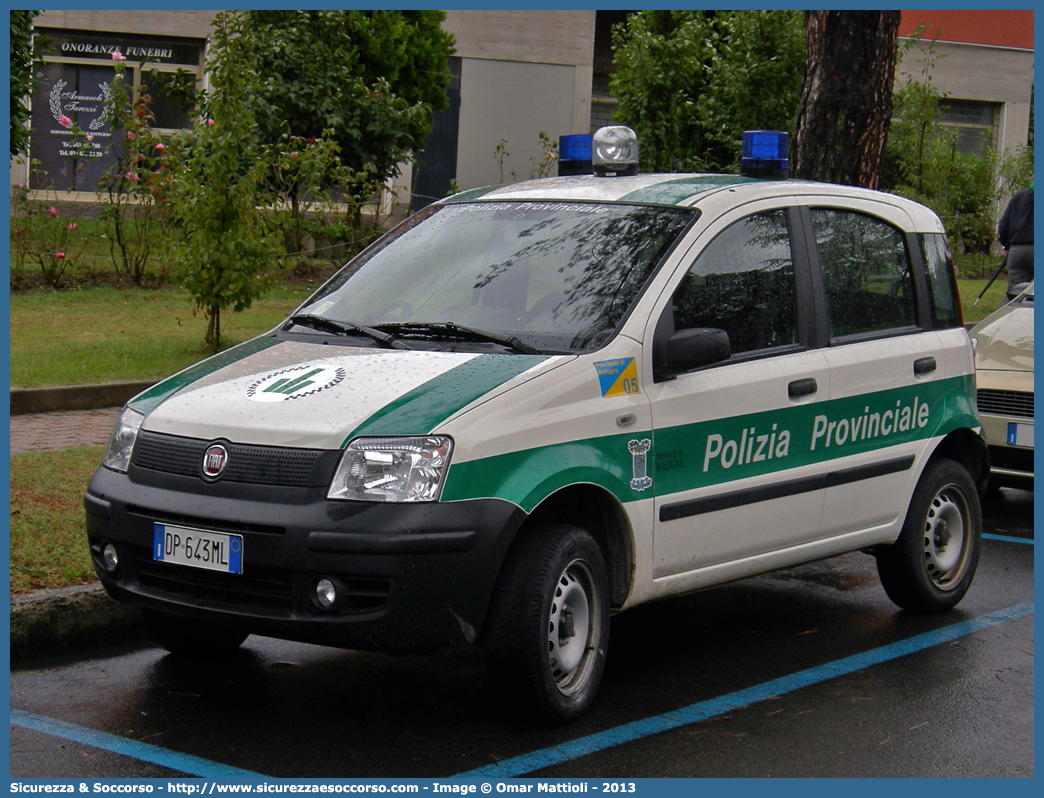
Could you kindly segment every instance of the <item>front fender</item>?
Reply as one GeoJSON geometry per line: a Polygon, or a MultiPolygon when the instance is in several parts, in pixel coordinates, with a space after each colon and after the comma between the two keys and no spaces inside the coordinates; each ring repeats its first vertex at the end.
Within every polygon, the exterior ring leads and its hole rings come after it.
{"type": "Polygon", "coordinates": [[[650,432],[635,432],[630,434],[549,445],[470,461],[450,466],[441,501],[456,501],[481,497],[496,498],[514,503],[528,513],[553,493],[569,485],[590,484],[602,487],[623,503],[649,498],[652,480],[648,476],[651,452],[632,453],[631,448],[643,449],[639,444],[652,437],[650,432]]]}

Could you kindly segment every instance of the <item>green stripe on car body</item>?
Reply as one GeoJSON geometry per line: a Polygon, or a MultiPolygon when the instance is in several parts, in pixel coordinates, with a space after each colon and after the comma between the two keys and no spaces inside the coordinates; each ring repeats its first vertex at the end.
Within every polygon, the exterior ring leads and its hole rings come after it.
{"type": "Polygon", "coordinates": [[[446,204],[452,204],[475,201],[509,184],[500,184],[502,185],[487,186],[460,192],[442,201],[446,204]]]}
{"type": "Polygon", "coordinates": [[[147,414],[176,392],[218,370],[280,343],[277,339],[269,337],[260,337],[249,340],[187,368],[151,387],[131,400],[128,405],[135,410],[147,414]]]}
{"type": "Polygon", "coordinates": [[[619,198],[619,202],[671,205],[675,205],[697,194],[746,182],[753,182],[754,178],[747,178],[731,175],[696,175],[663,182],[637,190],[619,198]]]}
{"type": "Polygon", "coordinates": [[[424,434],[431,431],[457,411],[518,375],[540,364],[550,358],[542,355],[499,355],[483,354],[470,359],[404,394],[372,415],[356,428],[342,443],[342,449],[352,439],[359,436],[408,435],[424,434]]]}
{"type": "Polygon", "coordinates": [[[555,490],[576,483],[599,484],[623,502],[666,496],[690,490],[788,470],[945,435],[959,428],[979,428],[974,402],[974,378],[970,375],[908,387],[761,413],[670,427],[654,432],[642,432],[562,443],[451,465],[442,495],[443,501],[496,497],[514,503],[529,513],[555,490]],[[644,462],[631,450],[644,439],[651,438],[654,446],[644,462]]]}

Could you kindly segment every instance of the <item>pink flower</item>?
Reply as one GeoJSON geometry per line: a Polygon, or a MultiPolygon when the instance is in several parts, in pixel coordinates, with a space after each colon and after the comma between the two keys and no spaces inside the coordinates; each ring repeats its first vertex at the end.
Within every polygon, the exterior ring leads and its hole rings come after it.
{"type": "Polygon", "coordinates": [[[64,259],[65,257],[65,253],[60,251],[56,251],[58,252],[55,252],[55,258],[59,260],[64,259]]]}
{"type": "Polygon", "coordinates": [[[72,223],[71,223],[67,226],[67,230],[72,231],[74,231],[78,229],[78,224],[74,222],[72,223]]]}
{"type": "Polygon", "coordinates": [[[207,125],[212,127],[213,126],[215,125],[215,120],[213,119],[208,119],[207,121],[207,125]]]}
{"type": "Polygon", "coordinates": [[[69,129],[72,125],[72,122],[70,118],[64,115],[62,115],[59,120],[60,124],[69,129]]]}
{"type": "Polygon", "coordinates": [[[25,185],[23,184],[18,184],[18,189],[21,190],[25,190],[25,185]]]}
{"type": "Polygon", "coordinates": [[[93,142],[94,139],[92,134],[88,134],[86,137],[86,141],[89,142],[93,142]]]}
{"type": "Polygon", "coordinates": [[[158,143],[154,146],[156,150],[161,152],[166,150],[166,146],[162,143],[158,143]]]}
{"type": "Polygon", "coordinates": [[[133,140],[136,138],[136,134],[132,131],[127,131],[125,135],[127,140],[133,140]]]}
{"type": "Polygon", "coordinates": [[[125,174],[126,179],[131,182],[136,182],[140,179],[137,173],[130,171],[125,174]]]}
{"type": "Polygon", "coordinates": [[[121,54],[117,49],[112,54],[112,60],[117,61],[125,61],[126,57],[121,54]]]}
{"type": "Polygon", "coordinates": [[[58,214],[58,210],[53,206],[48,207],[48,212],[51,216],[55,216],[58,214]]]}
{"type": "Polygon", "coordinates": [[[299,154],[296,152],[291,152],[289,156],[291,160],[295,160],[295,161],[299,158],[299,154]]]}

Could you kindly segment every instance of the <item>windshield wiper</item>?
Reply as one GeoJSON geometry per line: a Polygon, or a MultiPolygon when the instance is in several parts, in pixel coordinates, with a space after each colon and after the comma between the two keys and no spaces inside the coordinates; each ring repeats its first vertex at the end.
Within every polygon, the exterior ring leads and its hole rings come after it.
{"type": "Polygon", "coordinates": [[[391,334],[380,330],[350,322],[343,322],[334,320],[314,314],[297,314],[289,317],[288,322],[296,325],[343,334],[360,333],[388,347],[403,350],[412,349],[408,345],[401,341],[391,334]]]}
{"type": "Polygon", "coordinates": [[[385,324],[379,325],[383,329],[393,329],[398,331],[402,334],[411,334],[427,336],[440,336],[447,335],[458,338],[497,343],[522,354],[542,354],[539,350],[521,340],[516,336],[466,326],[450,322],[406,322],[408,323],[385,324]]]}

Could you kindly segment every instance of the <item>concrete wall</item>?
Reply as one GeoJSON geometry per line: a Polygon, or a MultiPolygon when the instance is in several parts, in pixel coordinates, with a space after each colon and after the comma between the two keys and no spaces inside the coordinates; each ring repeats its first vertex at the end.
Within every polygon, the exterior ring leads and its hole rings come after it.
{"type": "Polygon", "coordinates": [[[43,11],[35,20],[36,27],[65,28],[92,31],[106,31],[149,35],[158,37],[173,36],[204,39],[209,36],[211,22],[216,13],[212,10],[195,11],[122,10],[116,11],[67,9],[56,11],[43,11]]]}
{"type": "Polygon", "coordinates": [[[448,11],[444,28],[457,37],[457,55],[462,58],[460,126],[457,181],[461,189],[512,180],[512,170],[519,180],[528,178],[535,164],[544,157],[538,134],[544,132],[556,143],[559,135],[589,131],[596,12],[592,10],[497,10],[448,11]],[[495,148],[502,142],[508,154],[501,169],[495,157],[495,148]]]}
{"type": "MultiPolygon", "coordinates": [[[[995,47],[939,41],[934,44],[938,58],[931,73],[932,85],[950,99],[1002,103],[997,141],[1001,151],[1026,144],[1033,88],[1034,53],[1028,50],[995,47]]],[[[910,51],[898,69],[907,72],[920,77],[921,66],[919,62],[927,45],[922,43],[910,51]]]]}

